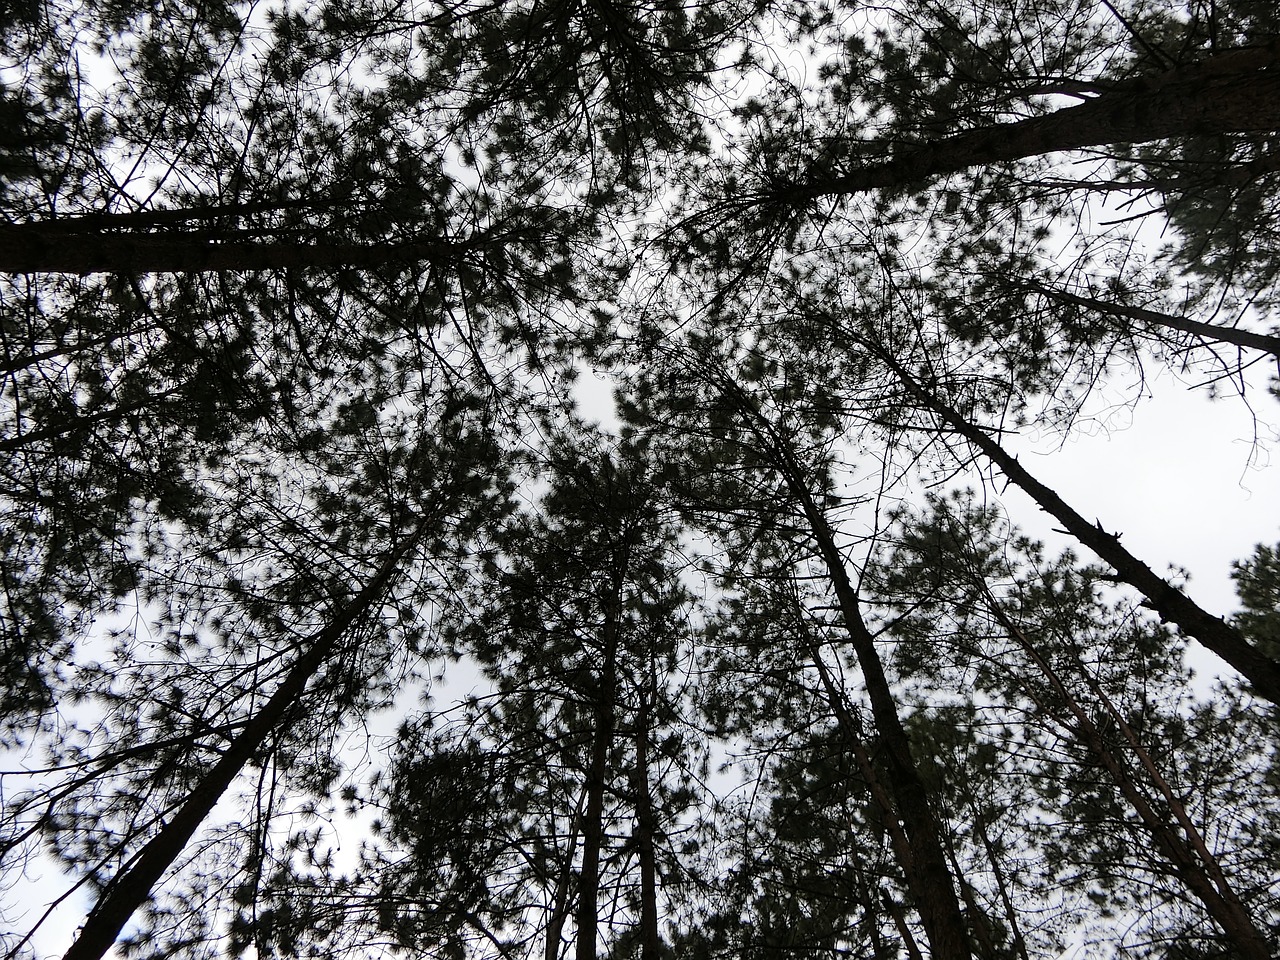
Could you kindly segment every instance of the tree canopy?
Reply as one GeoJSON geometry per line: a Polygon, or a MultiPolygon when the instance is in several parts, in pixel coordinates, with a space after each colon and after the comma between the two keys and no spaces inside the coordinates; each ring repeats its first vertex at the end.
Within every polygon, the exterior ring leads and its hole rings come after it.
{"type": "Polygon", "coordinates": [[[1240,609],[1229,610],[1121,536],[1125,516],[1092,517],[1017,455],[1022,434],[1068,438],[1101,402],[1133,410],[1162,378],[1178,377],[1251,412],[1264,451],[1280,387],[1280,12],[1259,0],[896,0],[875,4],[781,0],[345,0],[341,2],[51,2],[0,4],[0,923],[4,958],[384,958],[1015,960],[1069,956],[1270,960],[1280,951],[1280,564],[1273,504],[1258,504],[1257,547],[1233,565],[1240,609]],[[1030,498],[1062,541],[1037,543],[1013,507],[1030,498]]]}

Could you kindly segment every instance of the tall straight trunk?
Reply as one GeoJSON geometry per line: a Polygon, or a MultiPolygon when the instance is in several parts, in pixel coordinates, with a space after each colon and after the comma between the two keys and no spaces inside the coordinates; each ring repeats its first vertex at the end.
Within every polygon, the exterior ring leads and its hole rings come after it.
{"type": "Polygon", "coordinates": [[[634,786],[636,822],[634,837],[640,873],[640,960],[658,960],[660,949],[657,904],[657,879],[655,841],[655,814],[650,786],[649,753],[650,721],[650,706],[653,692],[652,685],[638,692],[639,706],[635,732],[635,755],[634,786]]]}
{"type": "Polygon", "coordinates": [[[991,460],[1013,482],[1030,495],[1048,513],[1058,519],[1069,533],[1113,567],[1119,579],[1137,589],[1164,620],[1171,622],[1225,660],[1250,682],[1255,693],[1274,703],[1280,703],[1280,664],[1253,647],[1237,629],[1206,611],[1123,547],[1118,536],[1104,530],[1099,522],[1089,523],[1054,491],[1036,479],[989,434],[953,409],[934,393],[920,384],[890,353],[863,340],[861,343],[889,367],[908,391],[991,460]]]}
{"type": "Polygon", "coordinates": [[[762,198],[784,200],[859,193],[877,189],[904,189],[933,177],[982,166],[1059,152],[1115,144],[1134,144],[1169,138],[1274,131],[1280,128],[1280,41],[1265,45],[1229,51],[1149,77],[1117,82],[1105,92],[1081,104],[1020,121],[994,124],[928,142],[899,145],[887,160],[872,162],[845,172],[813,177],[803,182],[764,194],[762,198]]]}
{"type": "MultiPolygon", "coordinates": [[[[261,237],[232,229],[173,229],[139,232],[131,214],[104,214],[90,219],[99,229],[89,229],[57,219],[0,225],[0,274],[53,273],[79,275],[108,273],[134,276],[153,273],[188,273],[321,268],[374,268],[389,264],[456,263],[469,254],[544,235],[549,227],[505,223],[460,240],[423,236],[400,240],[345,242],[339,239],[309,240],[261,237]]],[[[201,211],[158,211],[174,222],[200,216],[201,211]]]]}
{"type": "Polygon", "coordinates": [[[151,838],[125,868],[108,883],[102,897],[92,909],[73,943],[64,955],[64,960],[101,960],[138,907],[147,899],[154,885],[175,860],[228,787],[271,734],[276,731],[348,629],[381,598],[404,557],[418,543],[419,535],[414,535],[392,551],[371,581],[335,615],[330,624],[312,636],[267,703],[246,725],[155,836],[151,838]]]}
{"type": "Polygon", "coordinates": [[[613,744],[617,690],[617,655],[621,616],[622,593],[629,561],[629,545],[625,542],[615,556],[610,588],[609,604],[603,628],[603,657],[594,707],[594,731],[587,783],[587,801],[583,827],[583,851],[578,894],[576,960],[596,960],[596,942],[598,929],[600,862],[604,831],[604,803],[608,774],[608,758],[613,744]]]}
{"type": "Polygon", "coordinates": [[[0,274],[54,273],[76,275],[115,273],[127,275],[347,267],[372,268],[395,262],[446,262],[456,259],[463,245],[436,239],[360,244],[233,239],[222,242],[190,232],[135,234],[91,234],[51,235],[38,229],[38,224],[0,226],[0,274]]]}
{"type": "Polygon", "coordinates": [[[826,516],[815,500],[784,438],[779,438],[748,395],[735,383],[726,378],[719,381],[723,395],[737,407],[749,428],[769,453],[792,495],[799,501],[835,593],[844,628],[861,670],[875,723],[893,802],[902,821],[910,851],[899,860],[928,940],[933,960],[971,960],[969,936],[941,840],[942,828],[929,805],[928,794],[915,763],[907,733],[898,714],[896,702],[871,633],[861,615],[860,602],[826,516]]]}

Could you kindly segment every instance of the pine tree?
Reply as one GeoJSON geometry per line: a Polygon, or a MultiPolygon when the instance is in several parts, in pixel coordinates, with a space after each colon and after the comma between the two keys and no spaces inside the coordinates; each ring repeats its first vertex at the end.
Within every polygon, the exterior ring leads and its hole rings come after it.
{"type": "Polygon", "coordinates": [[[1274,551],[1262,546],[1235,569],[1243,609],[1230,620],[1114,532],[1123,518],[1085,516],[1010,452],[1021,429],[1068,436],[1106,390],[1133,401],[1165,370],[1256,400],[1251,364],[1275,361],[1279,18],[1255,0],[845,3],[365,1],[273,5],[113,1],[95,8],[17,3],[0,8],[0,645],[0,742],[8,752],[0,813],[0,866],[12,901],[25,870],[64,874],[65,905],[3,940],[9,956],[31,956],[65,915],[67,957],[135,956],[694,957],[1018,958],[1056,955],[1079,942],[1115,957],[1269,957],[1277,950],[1274,551]],[[1103,567],[1046,554],[986,502],[921,494],[920,487],[1018,485],[1103,567]],[[609,379],[621,423],[591,429],[573,407],[590,369],[609,379]],[[1208,692],[1190,682],[1183,655],[1194,640],[1220,659],[1225,676],[1208,692]]]}

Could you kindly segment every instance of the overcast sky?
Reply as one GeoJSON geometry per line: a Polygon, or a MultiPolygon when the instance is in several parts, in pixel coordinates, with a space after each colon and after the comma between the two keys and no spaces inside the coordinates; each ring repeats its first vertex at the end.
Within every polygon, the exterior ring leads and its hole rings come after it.
{"type": "MultiPolygon", "coordinates": [[[[1026,466],[1087,518],[1099,520],[1108,531],[1123,533],[1123,545],[1162,575],[1174,563],[1191,572],[1190,593],[1204,606],[1221,615],[1235,610],[1236,602],[1229,575],[1231,561],[1248,557],[1256,543],[1280,541],[1280,469],[1276,464],[1280,402],[1266,393],[1264,377],[1258,376],[1250,397],[1254,412],[1236,395],[1212,400],[1204,390],[1192,390],[1166,373],[1155,378],[1153,395],[1133,408],[1115,411],[1108,422],[1081,422],[1065,444],[1059,436],[1027,436],[1010,444],[1026,466]]],[[[1003,496],[1017,522],[1047,539],[1056,522],[1037,510],[1026,496],[1011,489],[1003,496]]]]}

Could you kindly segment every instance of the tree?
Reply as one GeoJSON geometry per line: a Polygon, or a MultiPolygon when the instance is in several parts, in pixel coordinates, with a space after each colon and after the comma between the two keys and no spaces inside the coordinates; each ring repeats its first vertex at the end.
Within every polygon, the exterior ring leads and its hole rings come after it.
{"type": "Polygon", "coordinates": [[[1252,557],[1233,565],[1233,575],[1243,610],[1234,619],[1236,626],[1262,651],[1273,657],[1276,653],[1280,639],[1280,552],[1276,548],[1260,544],[1256,548],[1252,557]]]}
{"type": "Polygon", "coordinates": [[[881,810],[908,893],[936,956],[969,956],[968,939],[952,877],[941,848],[941,827],[932,812],[888,678],[863,612],[863,600],[850,575],[829,512],[845,505],[827,488],[832,469],[826,454],[839,423],[829,409],[808,409],[832,372],[811,370],[812,377],[777,390],[773,377],[777,369],[751,351],[727,370],[702,351],[686,358],[667,353],[667,364],[681,364],[699,375],[686,382],[707,392],[702,404],[679,395],[664,398],[651,382],[634,388],[646,400],[629,408],[638,428],[654,420],[678,423],[685,436],[719,437],[720,441],[692,459],[692,474],[684,479],[694,490],[695,503],[722,505],[703,510],[724,525],[717,532],[742,566],[787,597],[786,584],[799,574],[791,567],[808,561],[822,587],[808,588],[790,600],[800,608],[794,650],[815,670],[841,733],[860,764],[869,791],[881,810]],[[813,601],[811,589],[839,613],[825,628],[844,635],[828,643],[838,653],[849,649],[860,671],[875,732],[870,738],[830,672],[824,642],[804,627],[804,603],[813,601]],[[763,530],[751,515],[739,518],[731,505],[747,498],[746,489],[773,502],[779,514],[763,530]],[[701,478],[699,467],[709,462],[716,464],[710,478],[701,478]],[[767,540],[775,531],[782,539],[776,546],[767,540]],[[760,568],[746,567],[745,557],[762,564],[760,568]],[[758,385],[759,397],[743,384],[758,385]],[[883,768],[873,770],[872,753],[883,768]]]}
{"type": "Polygon", "coordinates": [[[28,869],[64,875],[62,906],[14,925],[8,956],[43,954],[49,928],[85,901],[68,930],[69,957],[134,956],[701,957],[1034,958],[1086,941],[1105,956],[1270,956],[1276,951],[1277,855],[1275,558],[1265,546],[1235,567],[1243,610],[1228,620],[1188,584],[1052,489],[1013,453],[1020,429],[1067,435],[1106,395],[1136,402],[1162,370],[1202,380],[1261,411],[1251,365],[1274,362],[1280,19],[1255,0],[854,3],[354,0],[340,4],[117,3],[92,10],[17,4],[0,9],[0,501],[0,740],[7,752],[0,835],[5,884],[28,869]],[[982,483],[990,503],[1012,482],[1104,567],[1048,556],[987,503],[920,492],[982,483]],[[588,427],[588,368],[608,378],[619,416],[588,427]],[[1216,686],[1191,686],[1182,658],[1193,640],[1222,661],[1216,686]]]}
{"type": "Polygon", "coordinates": [[[483,733],[526,770],[525,803],[568,831],[569,841],[544,858],[538,879],[550,886],[542,935],[548,960],[561,956],[563,932],[571,918],[577,958],[595,958],[602,929],[602,904],[623,897],[633,915],[635,933],[606,938],[630,943],[642,960],[655,960],[660,951],[658,862],[661,855],[665,880],[677,882],[679,863],[661,841],[674,828],[687,792],[679,777],[656,781],[651,755],[660,749],[665,766],[688,762],[687,732],[678,724],[685,707],[669,678],[684,655],[681,642],[688,601],[672,567],[678,555],[661,488],[633,449],[582,450],[572,437],[551,446],[547,490],[538,516],[520,520],[498,543],[504,558],[484,573],[473,614],[460,624],[457,643],[486,668],[496,689],[495,701],[484,705],[483,733]]]}
{"type": "MultiPolygon", "coordinates": [[[[1122,610],[1107,611],[1094,590],[1099,571],[1074,568],[1071,555],[1046,564],[1039,545],[995,533],[1000,521],[964,503],[933,503],[933,514],[907,526],[901,541],[879,575],[899,595],[922,596],[919,589],[901,589],[901,581],[923,576],[932,587],[891,629],[930,645],[944,617],[955,616],[958,632],[951,645],[956,666],[971,658],[979,690],[986,692],[985,675],[1018,674],[1024,656],[1031,675],[1000,683],[1007,699],[1030,695],[1040,716],[1052,717],[1072,746],[1092,757],[1089,766],[1110,782],[1100,790],[1088,773],[1072,789],[1084,789],[1083,801],[1109,806],[1119,799],[1133,814],[1107,814],[1133,830],[1135,819],[1157,855],[1155,870],[1182,884],[1202,903],[1234,955],[1264,957],[1273,949],[1264,926],[1256,921],[1273,910],[1271,904],[1243,904],[1224,868],[1235,844],[1219,833],[1217,853],[1209,847],[1209,820],[1197,818],[1171,783],[1199,772],[1201,757],[1179,756],[1171,736],[1155,732],[1161,724],[1182,725],[1184,718],[1163,715],[1157,690],[1179,684],[1177,656],[1156,653],[1161,631],[1122,610]],[[986,618],[992,637],[1011,642],[1015,649],[986,650],[965,636],[986,618]],[[1040,567],[1034,586],[1020,582],[1019,561],[1040,567]],[[998,599],[992,581],[1014,576],[1012,595],[998,599]],[[1111,648],[1107,656],[1120,663],[1107,664],[1095,645],[1101,641],[1111,648]],[[1138,670],[1123,661],[1136,655],[1144,664],[1138,670]],[[1063,605],[1055,616],[1040,605],[1063,605]]],[[[904,648],[915,677],[928,672],[936,663],[911,643],[904,648]]],[[[1187,739],[1213,740],[1222,735],[1216,717],[1201,715],[1190,723],[1204,726],[1187,739]]],[[[1121,840],[1110,857],[1116,880],[1123,876],[1121,840]]],[[[1198,795],[1209,804],[1212,791],[1204,788],[1198,795]]]]}
{"type": "MultiPolygon", "coordinates": [[[[101,891],[96,904],[68,952],[73,956],[102,956],[230,786],[247,769],[284,765],[303,789],[324,791],[335,773],[324,764],[289,759],[342,726],[349,711],[379,703],[379,686],[393,689],[412,673],[404,662],[423,641],[417,608],[433,588],[422,552],[437,569],[448,563],[477,519],[504,508],[505,494],[491,434],[464,405],[456,406],[412,447],[387,445],[373,477],[350,476],[340,461],[299,489],[315,503],[311,524],[298,524],[299,514],[275,520],[243,502],[209,531],[229,538],[208,560],[209,570],[162,571],[143,586],[159,609],[155,629],[164,638],[158,660],[129,662],[148,642],[127,629],[111,657],[152,692],[144,699],[117,691],[111,666],[89,663],[67,682],[68,693],[99,701],[106,716],[82,737],[51,743],[50,783],[21,793],[6,817],[8,846],[19,850],[42,832],[61,858],[86,870],[85,878],[101,891]],[[384,496],[383,513],[359,531],[342,528],[349,505],[376,509],[384,496]],[[373,614],[389,603],[403,625],[381,624],[373,614]],[[93,798],[109,788],[114,798],[96,810],[93,798]],[[236,521],[248,521],[254,528],[235,530],[236,521]]],[[[236,491],[243,498],[257,491],[247,482],[236,491]]]]}
{"type": "Polygon", "coordinates": [[[444,632],[453,657],[474,659],[492,682],[492,693],[403,725],[390,775],[376,775],[368,793],[383,817],[377,846],[368,849],[355,875],[341,876],[314,860],[308,872],[288,873],[272,882],[266,910],[239,923],[240,937],[260,949],[299,954],[318,946],[330,950],[343,934],[297,890],[324,890],[329,913],[341,902],[345,915],[366,916],[405,949],[431,941],[448,953],[492,947],[562,957],[569,942],[575,954],[595,956],[598,938],[647,960],[662,951],[657,907],[681,881],[681,866],[669,842],[691,794],[678,767],[692,763],[698,747],[693,728],[682,721],[682,691],[668,679],[683,656],[685,596],[668,565],[675,547],[663,518],[663,497],[631,450],[593,450],[589,437],[576,432],[555,442],[550,462],[536,462],[550,473],[536,513],[516,514],[495,535],[463,594],[468,602],[447,613],[444,632]]]}
{"type": "Polygon", "coordinates": [[[1139,144],[1178,137],[1271,131],[1279,118],[1270,113],[1272,86],[1276,81],[1276,54],[1270,45],[1224,52],[1150,77],[1109,83],[1079,104],[1034,117],[972,129],[924,143],[898,147],[893,156],[840,172],[826,170],[770,195],[766,199],[809,197],[856,193],[878,189],[901,190],[940,175],[1057,152],[1114,144],[1139,144]]]}

